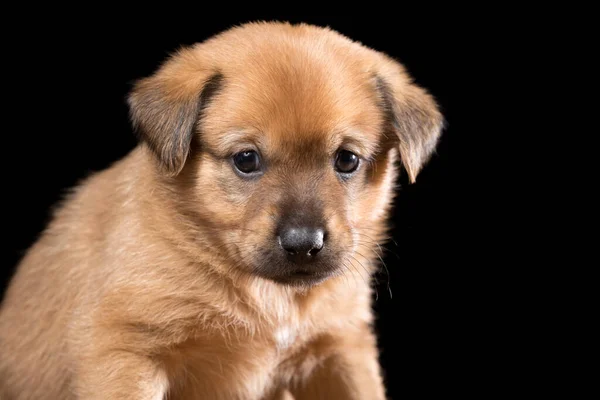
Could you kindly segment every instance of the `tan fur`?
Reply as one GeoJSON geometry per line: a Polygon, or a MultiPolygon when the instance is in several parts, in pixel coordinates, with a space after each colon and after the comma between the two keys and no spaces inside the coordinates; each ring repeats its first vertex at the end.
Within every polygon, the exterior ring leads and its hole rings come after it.
{"type": "Polygon", "coordinates": [[[237,27],[175,54],[152,76],[140,81],[130,95],[131,116],[143,140],[128,156],[82,183],[57,211],[51,223],[23,259],[8,290],[0,312],[0,399],[209,399],[381,399],[385,398],[372,323],[370,275],[377,269],[377,246],[386,237],[386,218],[393,197],[399,159],[413,181],[435,147],[443,120],[432,98],[413,83],[398,62],[325,28],[277,23],[256,23],[237,27]],[[298,205],[315,201],[321,208],[331,237],[327,240],[343,255],[338,270],[319,284],[291,286],[273,282],[253,273],[272,244],[275,221],[282,212],[293,212],[298,205]],[[229,156],[250,146],[259,149],[269,168],[258,180],[247,181],[234,174],[229,156]],[[343,183],[334,172],[331,159],[342,144],[368,159],[356,176],[343,183]],[[217,89],[209,96],[204,89],[211,84],[217,89]]]}

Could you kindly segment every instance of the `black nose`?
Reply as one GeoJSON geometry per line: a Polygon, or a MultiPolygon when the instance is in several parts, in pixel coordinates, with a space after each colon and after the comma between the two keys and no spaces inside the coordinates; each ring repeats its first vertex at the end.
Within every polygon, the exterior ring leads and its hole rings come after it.
{"type": "Polygon", "coordinates": [[[279,234],[279,243],[283,250],[285,250],[290,258],[296,261],[310,261],[323,248],[324,244],[325,234],[323,228],[301,227],[290,227],[281,230],[279,234]]]}

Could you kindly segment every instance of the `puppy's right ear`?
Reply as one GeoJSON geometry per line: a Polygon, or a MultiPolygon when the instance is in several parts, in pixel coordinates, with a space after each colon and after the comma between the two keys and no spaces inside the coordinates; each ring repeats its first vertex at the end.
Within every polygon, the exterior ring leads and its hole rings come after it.
{"type": "Polygon", "coordinates": [[[147,144],[157,158],[164,173],[170,176],[175,176],[182,170],[189,153],[192,139],[196,129],[197,123],[210,96],[219,86],[222,76],[213,70],[208,71],[202,67],[200,60],[189,50],[176,55],[163,64],[155,74],[147,78],[137,81],[128,97],[131,121],[138,137],[147,144]]]}

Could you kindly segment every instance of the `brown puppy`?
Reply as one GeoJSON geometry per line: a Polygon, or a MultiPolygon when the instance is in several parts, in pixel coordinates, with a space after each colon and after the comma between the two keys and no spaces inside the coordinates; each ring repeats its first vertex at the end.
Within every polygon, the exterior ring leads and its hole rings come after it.
{"type": "Polygon", "coordinates": [[[401,161],[412,182],[434,149],[443,121],[432,97],[414,84],[398,62],[327,29],[304,25],[258,23],[237,27],[172,56],[154,75],[137,83],[129,98],[132,119],[142,144],[114,166],[87,179],[63,204],[42,236],[23,258],[0,310],[0,395],[1,399],[266,399],[292,395],[296,399],[385,399],[372,324],[370,276],[377,266],[377,246],[385,237],[387,213],[393,196],[397,170],[401,161]]]}

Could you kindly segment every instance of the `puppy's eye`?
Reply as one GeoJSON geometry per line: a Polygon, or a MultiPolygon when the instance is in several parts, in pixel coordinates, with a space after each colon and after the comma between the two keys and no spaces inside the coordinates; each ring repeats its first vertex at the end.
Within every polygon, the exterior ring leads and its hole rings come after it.
{"type": "Polygon", "coordinates": [[[346,150],[342,150],[338,152],[336,158],[335,167],[337,171],[341,173],[348,174],[354,172],[358,168],[359,162],[359,157],[355,154],[346,150]]]}
{"type": "Polygon", "coordinates": [[[233,156],[234,166],[241,172],[247,174],[260,170],[260,158],[257,152],[253,151],[244,151],[237,154],[233,156]]]}

